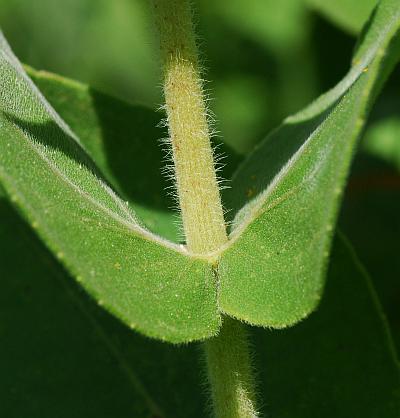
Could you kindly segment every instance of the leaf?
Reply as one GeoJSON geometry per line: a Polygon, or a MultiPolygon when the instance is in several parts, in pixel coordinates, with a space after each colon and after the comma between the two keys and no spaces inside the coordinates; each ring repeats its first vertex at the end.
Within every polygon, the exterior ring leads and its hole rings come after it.
{"type": "Polygon", "coordinates": [[[220,322],[216,306],[215,284],[211,266],[203,260],[189,256],[184,248],[166,241],[151,233],[139,224],[132,209],[118,197],[80,145],[78,139],[44,99],[26,75],[3,38],[0,38],[0,73],[2,80],[2,88],[0,92],[0,118],[1,130],[0,153],[0,180],[9,197],[49,247],[95,299],[133,328],[148,335],[173,342],[180,342],[209,337],[217,332],[220,322]]]}
{"type": "Polygon", "coordinates": [[[305,321],[293,328],[276,331],[253,329],[257,351],[256,363],[260,372],[259,378],[263,387],[262,393],[265,404],[264,416],[287,418],[332,417],[397,418],[400,408],[400,370],[389,331],[370,280],[347,241],[339,234],[335,241],[328,273],[327,288],[318,310],[305,321]]]}
{"type": "Polygon", "coordinates": [[[301,0],[280,0],[278,8],[275,0],[254,0],[250,6],[247,0],[202,0],[199,4],[202,23],[200,28],[204,42],[210,67],[213,96],[217,99],[210,102],[210,107],[216,115],[218,129],[226,142],[243,155],[248,154],[263,137],[266,131],[275,127],[286,116],[304,106],[318,94],[320,85],[317,74],[314,40],[312,30],[314,26],[310,11],[301,0]],[[229,43],[224,42],[225,37],[229,37],[229,43]],[[240,49],[240,58],[237,53],[240,49]]]}
{"type": "MultiPolygon", "coordinates": [[[[72,281],[5,200],[0,198],[0,261],[2,276],[2,291],[0,295],[0,367],[2,375],[0,382],[0,397],[1,413],[10,418],[28,417],[33,418],[107,417],[179,418],[204,416],[203,409],[205,395],[201,383],[200,363],[196,358],[200,351],[193,345],[176,347],[144,338],[130,331],[97,306],[72,281]],[[23,253],[25,262],[20,262],[23,253]]],[[[334,247],[326,292],[318,311],[297,327],[281,331],[252,330],[261,387],[260,392],[264,399],[265,415],[280,417],[346,416],[351,410],[356,417],[359,411],[366,418],[381,416],[396,418],[398,409],[399,378],[388,333],[371,286],[348,244],[339,238],[334,247]]]]}
{"type": "Polygon", "coordinates": [[[140,105],[131,105],[97,91],[84,84],[49,73],[27,68],[28,74],[49,102],[77,136],[102,173],[123,199],[127,201],[144,224],[153,232],[174,242],[179,242],[179,227],[177,214],[170,209],[174,204],[164,191],[170,185],[162,174],[165,156],[160,144],[156,139],[166,133],[157,128],[160,117],[155,111],[140,105]]]}
{"type": "Polygon", "coordinates": [[[69,0],[65,2],[55,2],[51,0],[41,0],[37,2],[20,2],[20,0],[1,0],[0,25],[14,51],[20,60],[35,67],[67,75],[90,84],[120,97],[138,100],[145,103],[160,103],[162,90],[154,88],[159,79],[159,69],[157,63],[158,49],[152,29],[151,8],[149,2],[141,1],[121,0],[117,2],[85,0],[69,0]]]}
{"type": "MultiPolygon", "coordinates": [[[[168,134],[158,128],[160,116],[157,112],[141,105],[132,105],[102,93],[84,84],[48,72],[38,71],[28,67],[28,74],[52,106],[78,137],[106,178],[123,198],[128,201],[140,219],[149,230],[174,242],[178,242],[182,235],[180,219],[176,211],[170,210],[177,205],[168,195],[165,190],[171,187],[171,182],[162,175],[165,164],[167,150],[163,150],[159,142],[154,139],[168,134]],[[139,177],[142,181],[131,181],[139,177]]],[[[224,154],[224,164],[221,168],[221,178],[229,178],[237,167],[240,157],[223,142],[217,141],[218,153],[224,154]]]]}
{"type": "MultiPolygon", "coordinates": [[[[400,260],[398,256],[398,248],[400,232],[400,219],[398,215],[400,211],[400,150],[399,145],[400,119],[393,116],[371,123],[363,140],[362,146],[353,166],[342,209],[339,224],[351,240],[361,260],[371,274],[377,292],[387,316],[396,345],[400,350],[400,319],[399,315],[400,297],[400,260]]],[[[399,99],[395,103],[394,111],[398,113],[399,99]]],[[[374,113],[375,117],[383,110],[378,108],[374,113]]],[[[387,102],[382,99],[382,105],[387,109],[387,102]]],[[[384,90],[393,91],[393,84],[384,90]]]]}
{"type": "Polygon", "coordinates": [[[177,347],[145,338],[131,331],[117,320],[96,305],[71,279],[4,198],[0,197],[0,255],[1,277],[0,308],[0,415],[9,418],[69,418],[73,417],[100,418],[116,417],[121,418],[174,418],[201,417],[205,397],[199,376],[198,348],[193,345],[177,347]]]}
{"type": "Polygon", "coordinates": [[[234,216],[230,238],[230,243],[222,254],[219,266],[219,308],[227,314],[246,321],[252,324],[280,328],[293,324],[305,317],[316,307],[322,292],[327,259],[339,201],[355,145],[372,102],[385,78],[398,59],[398,45],[390,43],[396,39],[400,22],[400,4],[394,0],[388,0],[381,3],[356,53],[353,66],[346,77],[332,90],[298,114],[287,119],[282,126],[268,137],[239,168],[232,180],[232,187],[225,196],[225,206],[232,208],[234,216]]]}
{"type": "Polygon", "coordinates": [[[306,3],[312,8],[318,11],[332,22],[343,29],[350,33],[355,34],[360,32],[377,3],[377,0],[306,0],[306,3]]]}

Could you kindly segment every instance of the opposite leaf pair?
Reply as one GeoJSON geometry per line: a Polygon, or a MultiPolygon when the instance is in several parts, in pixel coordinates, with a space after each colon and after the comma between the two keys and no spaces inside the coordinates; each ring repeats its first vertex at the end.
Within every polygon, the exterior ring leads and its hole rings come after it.
{"type": "Polygon", "coordinates": [[[379,6],[357,51],[352,69],[339,85],[302,112],[286,120],[282,127],[269,136],[239,168],[225,197],[226,206],[233,209],[234,218],[229,244],[217,253],[204,258],[188,253],[183,247],[162,239],[148,231],[139,224],[133,211],[116,194],[80,145],[79,141],[37,90],[11,52],[4,38],[0,38],[1,113],[0,180],[10,199],[17,205],[50,248],[97,301],[134,328],[147,335],[173,342],[181,342],[207,338],[218,333],[221,312],[261,326],[283,327],[295,323],[314,309],[322,292],[324,271],[339,199],[354,147],[369,108],[383,80],[398,59],[397,45],[391,45],[400,25],[400,7],[395,0],[387,0],[379,6]]]}

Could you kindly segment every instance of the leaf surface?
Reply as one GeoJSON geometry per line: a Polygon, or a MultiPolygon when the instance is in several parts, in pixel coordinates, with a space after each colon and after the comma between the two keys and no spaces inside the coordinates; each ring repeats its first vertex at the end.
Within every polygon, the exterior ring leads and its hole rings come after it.
{"type": "Polygon", "coordinates": [[[69,418],[73,417],[100,418],[116,417],[121,418],[172,418],[201,417],[204,397],[199,376],[198,348],[192,345],[178,347],[146,338],[130,330],[98,306],[71,278],[4,198],[0,196],[0,267],[1,275],[0,310],[0,416],[10,418],[69,418]]]}
{"type": "MultiPolygon", "coordinates": [[[[34,70],[28,66],[28,74],[49,102],[77,136],[106,178],[123,198],[127,200],[137,215],[149,230],[173,242],[179,242],[182,237],[182,228],[179,213],[175,210],[176,204],[166,191],[171,188],[172,182],[163,175],[166,163],[167,149],[163,150],[158,139],[168,134],[159,128],[160,114],[149,108],[136,104],[131,104],[102,93],[82,83],[47,72],[34,70]]],[[[221,178],[229,178],[237,167],[240,157],[225,143],[217,141],[218,152],[224,155],[224,163],[221,169],[221,178]]]]}
{"type": "MultiPolygon", "coordinates": [[[[150,340],[130,331],[98,306],[72,281],[54,258],[4,199],[0,198],[0,260],[2,284],[0,295],[0,363],[0,413],[9,418],[29,417],[33,418],[108,417],[169,418],[204,417],[205,394],[202,385],[202,374],[198,348],[193,345],[177,347],[150,340]]],[[[260,394],[264,400],[265,414],[282,418],[320,416],[332,417],[345,416],[349,410],[355,415],[360,412],[364,418],[397,417],[399,380],[398,372],[384,318],[379,311],[372,287],[348,245],[339,238],[335,244],[328,276],[328,286],[320,307],[308,320],[296,327],[282,331],[252,330],[256,365],[259,372],[260,394]]]]}
{"type": "Polygon", "coordinates": [[[130,326],[148,335],[173,342],[180,342],[209,337],[217,332],[220,322],[216,307],[215,283],[211,268],[207,262],[188,255],[182,247],[168,242],[151,233],[140,224],[133,210],[117,195],[79,143],[78,139],[42,96],[27,76],[7,45],[5,39],[0,37],[0,71],[2,86],[0,93],[0,180],[9,198],[22,212],[28,221],[57,256],[94,298],[130,326]]]}
{"type": "Polygon", "coordinates": [[[280,328],[291,325],[308,315],[316,306],[322,294],[326,265],[340,197],[355,146],[371,104],[388,73],[398,60],[398,31],[400,23],[400,4],[393,0],[382,1],[360,44],[348,75],[334,88],[301,112],[285,120],[282,126],[265,139],[239,168],[233,177],[231,187],[225,197],[225,204],[234,214],[229,244],[223,253],[219,267],[219,307],[227,314],[253,324],[280,328]]]}
{"type": "Polygon", "coordinates": [[[27,68],[28,74],[46,98],[79,139],[102,173],[123,199],[127,200],[145,226],[153,232],[175,242],[179,242],[179,228],[178,215],[170,209],[174,204],[164,191],[169,185],[162,174],[165,163],[165,154],[157,138],[167,134],[157,127],[160,117],[156,112],[141,105],[132,105],[97,91],[84,84],[50,73],[27,68]]]}
{"type": "Polygon", "coordinates": [[[55,2],[51,0],[41,0],[33,2],[22,2],[18,0],[1,0],[0,25],[15,53],[21,61],[35,67],[66,75],[72,78],[81,80],[119,97],[138,100],[151,104],[161,102],[161,89],[154,89],[154,85],[159,81],[160,71],[157,64],[158,46],[152,28],[151,6],[148,2],[124,0],[116,2],[88,0],[69,0],[65,2],[55,2]]]}
{"type": "MultiPolygon", "coordinates": [[[[357,156],[353,165],[341,212],[339,223],[341,227],[353,244],[360,259],[366,267],[371,276],[389,322],[396,345],[400,350],[400,318],[399,314],[400,298],[400,260],[398,256],[400,233],[400,166],[400,117],[395,117],[400,105],[400,96],[393,104],[393,116],[381,118],[370,124],[363,140],[360,152],[357,156]]],[[[387,96],[379,101],[380,107],[374,111],[374,116],[378,117],[382,111],[382,107],[386,110],[388,106],[387,96]]],[[[391,83],[385,90],[398,92],[391,83]]]]}

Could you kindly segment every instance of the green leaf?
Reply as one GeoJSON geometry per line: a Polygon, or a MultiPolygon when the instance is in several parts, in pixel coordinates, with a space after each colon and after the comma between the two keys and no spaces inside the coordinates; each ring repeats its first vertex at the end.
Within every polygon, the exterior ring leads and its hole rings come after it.
{"type": "MultiPolygon", "coordinates": [[[[173,184],[163,175],[167,150],[163,150],[156,138],[167,136],[167,132],[158,128],[160,116],[157,112],[141,105],[133,105],[104,94],[84,84],[48,72],[40,71],[27,67],[27,73],[49,102],[77,136],[104,175],[123,199],[128,201],[140,219],[149,230],[174,242],[179,242],[182,235],[181,220],[176,210],[171,210],[176,204],[165,191],[173,184]]],[[[221,178],[229,178],[239,163],[240,157],[223,142],[217,141],[218,152],[224,155],[224,165],[221,169],[221,178]]]]}
{"type": "Polygon", "coordinates": [[[81,80],[104,91],[109,92],[120,97],[138,100],[152,104],[161,102],[161,89],[154,88],[159,79],[160,71],[157,64],[158,48],[152,28],[151,4],[146,1],[121,0],[114,2],[103,0],[69,0],[65,2],[55,2],[51,0],[42,0],[31,2],[22,2],[18,0],[1,0],[0,25],[14,51],[21,61],[29,64],[36,68],[41,68],[81,80]]]}
{"type": "Polygon", "coordinates": [[[140,105],[131,105],[97,91],[84,84],[49,73],[27,68],[28,74],[49,102],[77,136],[102,173],[124,200],[128,202],[142,222],[153,232],[175,242],[179,242],[179,218],[171,209],[174,204],[172,199],[168,199],[165,189],[170,186],[162,174],[165,156],[160,143],[156,139],[166,134],[157,127],[160,117],[155,111],[140,105]]]}
{"type": "Polygon", "coordinates": [[[340,197],[353,152],[370,106],[385,78],[398,59],[397,44],[391,45],[392,40],[398,41],[397,35],[400,24],[400,4],[395,0],[382,1],[355,55],[353,65],[347,76],[333,89],[301,112],[287,119],[282,126],[268,137],[239,168],[232,179],[232,187],[226,195],[226,206],[233,208],[234,216],[229,244],[222,255],[219,267],[219,305],[221,310],[227,314],[253,324],[281,328],[295,323],[309,314],[316,306],[321,296],[330,244],[340,197]]]}
{"type": "Polygon", "coordinates": [[[377,0],[306,0],[306,3],[312,8],[318,11],[332,22],[350,33],[355,34],[359,33],[373,10],[377,3],[377,0]]]}
{"type": "Polygon", "coordinates": [[[275,127],[283,118],[308,104],[320,92],[316,66],[313,29],[313,20],[310,12],[301,0],[280,0],[278,8],[275,0],[257,0],[252,2],[252,8],[247,0],[204,0],[199,3],[201,19],[201,30],[210,66],[213,95],[216,99],[210,102],[210,107],[216,115],[218,129],[225,141],[231,145],[239,154],[248,154],[263,137],[266,131],[275,127]],[[229,44],[223,41],[229,35],[229,44]],[[236,52],[240,49],[240,59],[236,52]]]}
{"type": "Polygon", "coordinates": [[[205,396],[199,377],[198,348],[192,344],[178,347],[145,338],[131,331],[93,302],[80,287],[75,284],[4,198],[0,197],[0,255],[1,277],[0,308],[0,416],[10,418],[69,418],[73,417],[96,418],[151,418],[176,418],[201,417],[205,396]]]}
{"type": "Polygon", "coordinates": [[[151,233],[140,225],[133,210],[116,194],[80,145],[78,139],[45,100],[27,76],[7,45],[5,39],[0,37],[0,73],[2,80],[2,88],[0,94],[0,122],[1,126],[0,155],[0,180],[9,197],[54,253],[98,302],[119,317],[132,328],[151,336],[174,342],[180,342],[209,337],[217,332],[220,322],[216,306],[215,284],[211,266],[205,261],[189,256],[184,248],[166,241],[151,233]]]}
{"type": "MultiPolygon", "coordinates": [[[[73,416],[89,418],[127,417],[194,418],[204,416],[205,395],[201,383],[201,362],[196,358],[200,352],[195,345],[177,347],[144,338],[130,331],[92,302],[80,288],[74,284],[38,239],[4,199],[0,198],[0,264],[2,268],[2,290],[0,296],[0,368],[2,375],[0,382],[0,411],[9,418],[69,418],[73,416]]],[[[399,378],[389,336],[370,283],[348,245],[339,238],[334,247],[326,292],[319,309],[308,320],[296,327],[281,331],[254,330],[255,362],[259,371],[260,393],[265,400],[265,416],[308,418],[318,416],[335,417],[360,412],[364,418],[395,417],[398,410],[399,378]],[[288,402],[288,392],[293,401],[288,402]]]]}
{"type": "Polygon", "coordinates": [[[336,417],[352,417],[375,418],[379,417],[396,418],[400,410],[400,370],[388,328],[369,278],[346,240],[340,235],[335,241],[328,273],[327,288],[318,310],[305,321],[293,328],[277,331],[254,329],[257,352],[256,364],[260,372],[259,378],[263,386],[263,397],[265,404],[265,416],[284,418],[336,417]]]}
{"type": "MultiPolygon", "coordinates": [[[[400,229],[400,219],[398,215],[400,211],[400,149],[399,145],[400,117],[390,116],[371,123],[366,132],[360,151],[355,160],[349,181],[339,222],[341,227],[352,242],[360,258],[371,276],[389,322],[396,345],[400,350],[400,320],[399,313],[400,291],[400,260],[398,256],[400,229]]],[[[381,106],[374,111],[374,117],[380,115],[383,109],[388,110],[387,96],[380,102],[381,106]]],[[[393,103],[393,112],[398,113],[400,102],[400,98],[393,103]]],[[[392,82],[384,91],[396,91],[392,82]]]]}

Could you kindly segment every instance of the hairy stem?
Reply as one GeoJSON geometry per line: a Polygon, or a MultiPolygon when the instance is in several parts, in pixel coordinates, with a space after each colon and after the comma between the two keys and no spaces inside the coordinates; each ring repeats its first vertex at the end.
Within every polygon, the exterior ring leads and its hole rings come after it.
{"type": "Polygon", "coordinates": [[[191,16],[191,11],[187,0],[156,0],[154,1],[161,42],[161,50],[164,66],[164,91],[169,132],[173,155],[176,182],[186,241],[189,250],[195,253],[207,253],[217,249],[226,242],[227,237],[211,145],[207,114],[199,68],[198,57],[191,16]]]}
{"type": "MultiPolygon", "coordinates": [[[[189,0],[153,0],[158,28],[160,33],[161,47],[164,69],[164,91],[169,133],[173,157],[176,184],[187,246],[189,251],[199,254],[207,254],[217,249],[228,241],[210,139],[210,130],[207,118],[207,112],[200,73],[196,44],[189,0]]],[[[254,389],[247,339],[243,326],[238,322],[226,317],[219,335],[205,343],[207,366],[215,414],[216,418],[253,418],[257,416],[255,412],[254,389]]]]}
{"type": "Polygon", "coordinates": [[[225,318],[223,326],[218,337],[209,340],[205,345],[209,380],[211,384],[214,409],[215,413],[218,418],[255,418],[258,416],[256,412],[255,385],[252,367],[249,354],[249,349],[246,332],[242,324],[239,322],[230,318],[225,318]]]}

